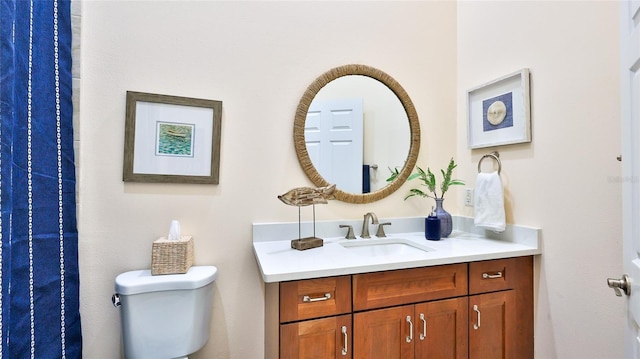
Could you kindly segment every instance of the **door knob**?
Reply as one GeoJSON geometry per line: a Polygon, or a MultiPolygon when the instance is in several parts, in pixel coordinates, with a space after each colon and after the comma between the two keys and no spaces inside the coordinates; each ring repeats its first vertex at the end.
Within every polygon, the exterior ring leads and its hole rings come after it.
{"type": "Polygon", "coordinates": [[[616,296],[622,297],[622,292],[629,297],[631,289],[628,275],[624,274],[621,279],[617,279],[609,278],[607,279],[607,283],[609,287],[614,289],[616,296]]]}

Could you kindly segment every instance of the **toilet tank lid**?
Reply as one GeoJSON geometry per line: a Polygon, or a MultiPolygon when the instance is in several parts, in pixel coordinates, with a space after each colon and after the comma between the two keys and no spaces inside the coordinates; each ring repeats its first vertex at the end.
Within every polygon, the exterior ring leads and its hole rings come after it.
{"type": "Polygon", "coordinates": [[[171,290],[179,290],[194,289],[202,287],[214,281],[217,276],[217,267],[213,266],[193,266],[184,274],[158,275],[151,275],[151,270],[139,270],[126,272],[117,276],[115,280],[115,289],[118,294],[124,295],[128,295],[151,292],[171,290]]]}

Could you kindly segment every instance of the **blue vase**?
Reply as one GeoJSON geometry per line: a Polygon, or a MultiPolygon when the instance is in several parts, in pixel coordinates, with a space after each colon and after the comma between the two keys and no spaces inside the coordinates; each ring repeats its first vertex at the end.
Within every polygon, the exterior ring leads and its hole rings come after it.
{"type": "Polygon", "coordinates": [[[435,198],[436,203],[435,214],[440,220],[441,237],[446,238],[452,233],[453,225],[452,220],[452,216],[443,208],[443,204],[444,198],[435,198]]]}

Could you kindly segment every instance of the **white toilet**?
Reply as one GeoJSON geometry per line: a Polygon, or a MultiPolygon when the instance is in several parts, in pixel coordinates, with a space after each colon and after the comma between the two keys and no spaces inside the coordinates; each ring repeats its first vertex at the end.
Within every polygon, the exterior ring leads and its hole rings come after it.
{"type": "Polygon", "coordinates": [[[142,270],[126,272],[117,276],[115,280],[115,293],[112,299],[115,306],[120,307],[120,312],[124,353],[126,359],[159,359],[184,358],[202,348],[209,338],[210,321],[212,310],[213,283],[217,276],[217,268],[213,266],[193,266],[184,274],[160,275],[152,276],[150,270],[142,270]]]}

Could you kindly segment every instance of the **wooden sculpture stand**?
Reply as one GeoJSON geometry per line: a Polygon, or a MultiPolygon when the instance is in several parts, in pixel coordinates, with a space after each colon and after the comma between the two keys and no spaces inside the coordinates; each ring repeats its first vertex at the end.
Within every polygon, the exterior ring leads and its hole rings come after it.
{"type": "Polygon", "coordinates": [[[313,205],[313,231],[314,236],[304,238],[300,238],[301,228],[300,207],[298,207],[299,211],[299,215],[298,222],[299,233],[298,238],[291,241],[291,247],[298,250],[305,250],[324,246],[323,245],[323,239],[315,237],[315,205],[313,205]]]}
{"type": "Polygon", "coordinates": [[[292,240],[291,243],[291,247],[298,250],[304,250],[313,248],[322,247],[323,245],[323,239],[315,237],[306,237],[308,238],[296,239],[292,240]]]}

